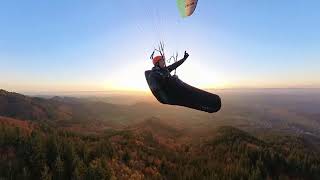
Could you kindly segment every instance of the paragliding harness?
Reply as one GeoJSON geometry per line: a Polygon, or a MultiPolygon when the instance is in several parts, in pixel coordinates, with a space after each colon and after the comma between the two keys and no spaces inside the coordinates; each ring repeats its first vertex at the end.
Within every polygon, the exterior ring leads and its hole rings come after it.
{"type": "MultiPolygon", "coordinates": [[[[210,93],[194,87],[187,84],[180,80],[176,75],[176,70],[174,75],[172,77],[169,70],[164,68],[160,68],[159,66],[155,66],[152,70],[145,71],[145,76],[150,89],[152,93],[158,101],[164,104],[183,106],[211,113],[216,112],[221,108],[221,100],[219,96],[210,93]]],[[[159,48],[154,50],[149,59],[153,59],[154,53],[158,51],[163,58],[164,56],[164,43],[160,42],[159,48]]],[[[176,63],[177,61],[178,54],[169,58],[169,62],[173,59],[176,63]]]]}

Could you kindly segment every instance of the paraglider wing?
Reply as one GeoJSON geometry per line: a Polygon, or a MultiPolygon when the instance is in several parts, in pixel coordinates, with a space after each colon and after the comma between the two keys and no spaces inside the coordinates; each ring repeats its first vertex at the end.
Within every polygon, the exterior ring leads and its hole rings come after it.
{"type": "Polygon", "coordinates": [[[177,0],[177,4],[180,14],[182,17],[186,17],[192,15],[196,8],[198,0],[177,0]]]}
{"type": "Polygon", "coordinates": [[[194,109],[211,113],[219,111],[221,107],[221,100],[219,96],[199,89],[191,86],[187,84],[182,81],[176,76],[171,76],[163,78],[161,75],[156,72],[152,71],[145,71],[145,75],[146,79],[151,91],[158,101],[164,104],[176,105],[181,106],[188,107],[194,109]]]}

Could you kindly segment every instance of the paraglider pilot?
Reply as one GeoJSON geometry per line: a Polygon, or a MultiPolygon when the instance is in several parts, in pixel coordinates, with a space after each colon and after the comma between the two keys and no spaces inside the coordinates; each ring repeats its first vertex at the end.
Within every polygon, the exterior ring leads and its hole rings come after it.
{"type": "Polygon", "coordinates": [[[149,87],[158,95],[158,99],[161,103],[168,104],[169,104],[171,100],[171,103],[173,98],[169,98],[167,92],[166,94],[163,90],[166,86],[170,80],[177,79],[178,79],[176,75],[172,76],[171,75],[170,73],[174,70],[176,70],[181,64],[185,62],[185,61],[189,56],[189,55],[185,50],[183,58],[168,66],[166,66],[166,62],[165,58],[164,53],[160,53],[161,55],[153,57],[154,53],[154,51],[152,54],[150,58],[153,62],[154,66],[150,72],[151,72],[151,76],[149,76],[150,82],[149,87]]]}
{"type": "Polygon", "coordinates": [[[159,56],[153,57],[152,62],[153,60],[154,68],[153,66],[152,71],[158,71],[164,76],[170,76],[170,73],[181,65],[189,56],[189,55],[185,50],[184,55],[184,57],[180,60],[172,64],[173,65],[166,66],[165,57],[163,55],[159,56]]]}
{"type": "MultiPolygon", "coordinates": [[[[188,58],[189,54],[185,51],[184,56],[182,59],[166,67],[165,57],[163,52],[163,48],[161,46],[160,56],[153,57],[154,53],[152,53],[151,57],[154,67],[150,70],[145,71],[145,76],[150,89],[152,93],[159,102],[165,104],[182,106],[210,113],[217,112],[221,107],[221,100],[219,96],[205,91],[194,87],[187,84],[182,81],[175,75],[171,76],[170,72],[171,72],[177,68],[188,58]]],[[[177,59],[177,56],[174,58],[177,59]]]]}

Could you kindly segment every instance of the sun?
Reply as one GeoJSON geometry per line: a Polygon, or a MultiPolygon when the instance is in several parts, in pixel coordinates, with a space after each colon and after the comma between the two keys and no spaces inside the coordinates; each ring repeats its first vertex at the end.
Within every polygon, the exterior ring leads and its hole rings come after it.
{"type": "MultiPolygon", "coordinates": [[[[115,72],[110,75],[108,80],[104,84],[104,89],[113,90],[136,91],[144,91],[148,92],[149,88],[144,75],[145,70],[152,69],[152,64],[144,62],[140,62],[135,64],[129,65],[115,72]]],[[[227,84],[223,80],[220,74],[216,73],[214,69],[209,69],[203,66],[196,62],[186,63],[181,65],[177,70],[177,74],[180,79],[185,82],[195,87],[200,88],[208,89],[217,88],[226,88],[227,84]]]]}

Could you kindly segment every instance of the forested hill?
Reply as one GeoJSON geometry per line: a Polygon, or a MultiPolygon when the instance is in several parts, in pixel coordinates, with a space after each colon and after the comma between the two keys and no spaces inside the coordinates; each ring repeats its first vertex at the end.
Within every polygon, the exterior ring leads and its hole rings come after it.
{"type": "MultiPolygon", "coordinates": [[[[320,162],[319,151],[303,139],[291,137],[274,138],[272,141],[259,139],[247,133],[232,127],[222,127],[212,132],[213,138],[193,144],[183,144],[174,147],[166,146],[160,137],[151,133],[141,133],[139,129],[144,128],[140,123],[136,129],[119,131],[111,130],[99,135],[84,135],[48,128],[44,129],[35,125],[22,126],[23,122],[17,123],[22,120],[15,120],[15,123],[9,123],[11,119],[2,118],[0,126],[0,151],[1,155],[0,162],[0,177],[6,179],[108,179],[112,177],[120,179],[264,179],[268,178],[277,179],[320,179],[320,162]]],[[[167,130],[165,126],[159,126],[163,132],[167,131],[175,132],[171,129],[167,130]]],[[[148,121],[146,125],[148,130],[155,122],[148,121]]]]}
{"type": "Polygon", "coordinates": [[[202,114],[192,111],[184,110],[182,116],[172,116],[173,111],[182,112],[182,110],[177,108],[169,112],[163,111],[161,116],[157,115],[161,110],[154,112],[148,109],[154,109],[154,105],[147,106],[139,104],[133,107],[126,105],[116,105],[108,103],[81,99],[56,97],[48,99],[24,96],[16,93],[11,93],[1,90],[0,95],[0,179],[116,179],[320,179],[320,141],[317,136],[282,133],[265,130],[261,133],[254,134],[229,126],[211,126],[219,122],[223,122],[223,116],[210,116],[208,120],[202,120],[202,114]],[[196,117],[196,121],[191,119],[196,117]]]}

